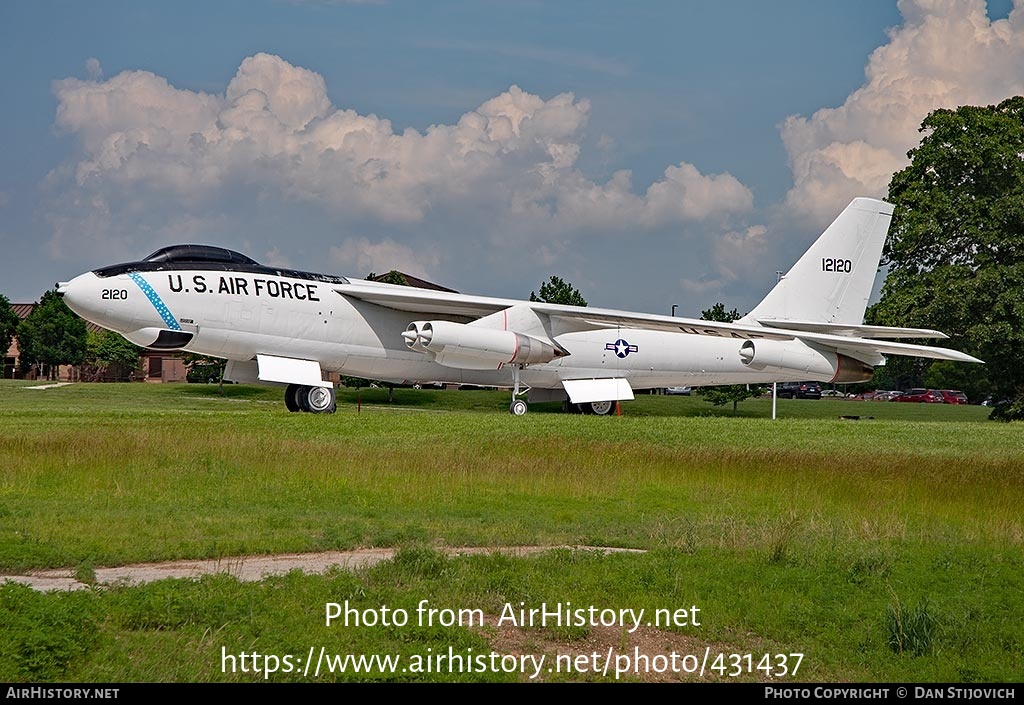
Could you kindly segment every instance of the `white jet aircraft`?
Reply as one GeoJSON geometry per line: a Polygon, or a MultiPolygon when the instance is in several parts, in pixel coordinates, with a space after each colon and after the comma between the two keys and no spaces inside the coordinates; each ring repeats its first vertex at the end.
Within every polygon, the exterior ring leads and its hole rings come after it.
{"type": "Polygon", "coordinates": [[[566,400],[577,410],[600,415],[610,414],[618,401],[633,399],[633,389],[811,380],[840,383],[867,382],[888,354],[980,363],[980,359],[949,349],[881,340],[896,338],[946,338],[938,331],[861,325],[894,207],[882,201],[858,197],[836,219],[754,310],[735,323],[447,293],[265,266],[235,251],[204,245],[176,245],[163,248],[141,261],[104,267],[58,285],[68,305],[81,316],[147,348],[188,351],[227,359],[225,380],[286,384],[285,402],[289,411],[332,412],[336,409],[334,386],[322,379],[326,371],[396,383],[451,383],[512,388],[511,414],[526,414],[525,392],[531,401],[566,400]]]}

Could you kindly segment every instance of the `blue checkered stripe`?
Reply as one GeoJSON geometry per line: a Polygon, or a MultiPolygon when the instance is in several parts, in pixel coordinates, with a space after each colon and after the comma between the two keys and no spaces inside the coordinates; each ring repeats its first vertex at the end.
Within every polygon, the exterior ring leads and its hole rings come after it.
{"type": "Polygon", "coordinates": [[[139,287],[149,300],[161,317],[169,329],[177,331],[182,330],[177,320],[171,313],[168,308],[159,295],[147,281],[139,274],[135,272],[130,272],[129,276],[139,287]]]}

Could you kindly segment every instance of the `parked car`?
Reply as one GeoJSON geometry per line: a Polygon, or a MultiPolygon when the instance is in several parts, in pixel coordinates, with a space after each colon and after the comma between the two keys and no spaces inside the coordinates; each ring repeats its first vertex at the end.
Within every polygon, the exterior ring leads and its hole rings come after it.
{"type": "Polygon", "coordinates": [[[914,388],[898,397],[894,398],[893,401],[906,402],[944,403],[943,394],[938,390],[934,390],[919,388],[914,388]]]}
{"type": "Polygon", "coordinates": [[[821,391],[821,397],[846,398],[848,395],[844,392],[840,390],[832,389],[825,389],[821,391]]]}
{"type": "Polygon", "coordinates": [[[670,395],[684,395],[688,396],[691,395],[692,389],[690,386],[674,386],[665,388],[665,394],[670,395]]]}
{"type": "Polygon", "coordinates": [[[820,399],[822,395],[821,385],[816,382],[784,382],[778,385],[777,392],[777,397],[782,398],[820,399]]]}
{"type": "Polygon", "coordinates": [[[944,403],[953,404],[968,404],[968,398],[962,391],[956,390],[940,390],[944,403]]]}
{"type": "Polygon", "coordinates": [[[903,395],[903,392],[897,391],[881,390],[877,390],[873,392],[866,393],[864,398],[876,401],[892,401],[903,395]]]}

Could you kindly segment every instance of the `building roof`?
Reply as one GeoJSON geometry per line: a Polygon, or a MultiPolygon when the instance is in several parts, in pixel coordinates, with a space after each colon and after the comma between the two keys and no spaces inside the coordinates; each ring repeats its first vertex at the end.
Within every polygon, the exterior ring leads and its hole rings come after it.
{"type": "Polygon", "coordinates": [[[393,271],[404,277],[409,286],[418,288],[453,293],[459,293],[458,291],[443,286],[405,273],[397,270],[390,270],[382,274],[376,274],[368,276],[367,279],[373,281],[382,281],[393,271]]]}
{"type": "Polygon", "coordinates": [[[28,316],[37,304],[33,303],[12,303],[11,306],[18,317],[23,320],[28,317],[28,316]]]}
{"type": "MultiPolygon", "coordinates": [[[[23,320],[26,319],[38,304],[36,303],[12,303],[11,306],[18,317],[23,320]]],[[[105,329],[89,321],[86,321],[86,327],[89,332],[99,333],[105,330],[105,329]]]]}

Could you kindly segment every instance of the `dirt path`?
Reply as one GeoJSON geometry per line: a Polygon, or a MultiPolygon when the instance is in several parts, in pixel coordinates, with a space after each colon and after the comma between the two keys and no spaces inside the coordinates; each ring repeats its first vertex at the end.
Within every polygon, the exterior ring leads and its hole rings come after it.
{"type": "MultiPolygon", "coordinates": [[[[258,581],[268,576],[284,574],[297,569],[310,574],[323,573],[335,566],[345,569],[357,569],[375,564],[393,557],[396,549],[383,548],[341,552],[337,551],[318,553],[231,557],[206,560],[188,560],[131,565],[95,569],[95,584],[102,586],[117,584],[138,584],[169,578],[197,578],[205,574],[228,573],[243,581],[258,581]]],[[[30,572],[22,575],[0,575],[0,582],[12,581],[28,585],[40,591],[88,589],[91,585],[77,580],[75,569],[65,568],[30,572]]],[[[581,546],[524,546],[520,547],[474,547],[441,549],[449,556],[500,553],[517,556],[524,556],[564,548],[612,553],[621,552],[640,553],[644,551],[633,549],[581,546]]]]}

